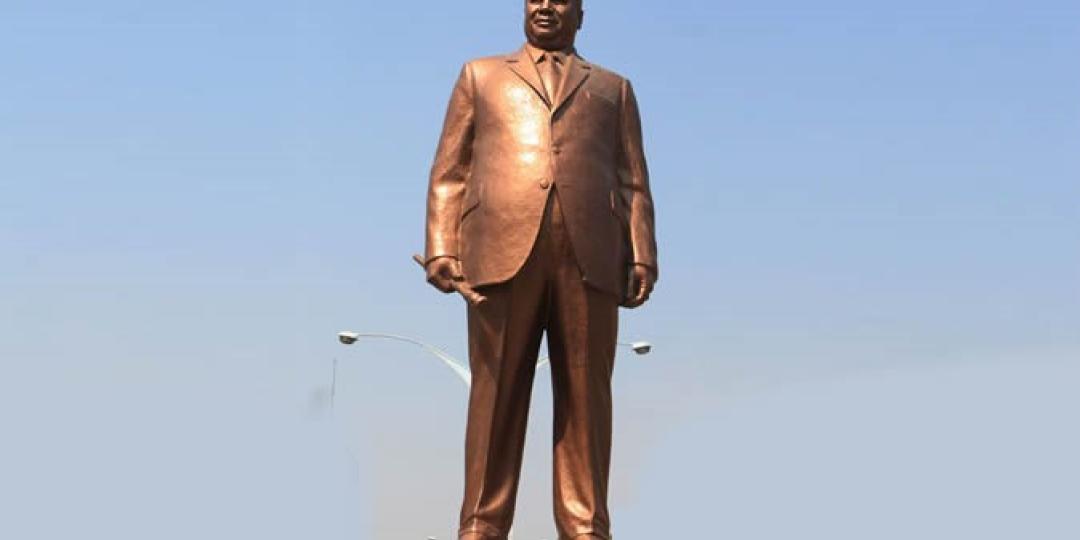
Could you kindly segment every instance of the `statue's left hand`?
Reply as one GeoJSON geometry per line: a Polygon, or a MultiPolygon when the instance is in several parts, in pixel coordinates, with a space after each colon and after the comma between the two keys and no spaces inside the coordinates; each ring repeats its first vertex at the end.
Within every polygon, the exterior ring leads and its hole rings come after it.
{"type": "Polygon", "coordinates": [[[455,291],[455,282],[460,282],[464,280],[464,276],[462,272],[461,264],[456,257],[446,256],[442,256],[428,262],[426,266],[426,273],[427,281],[436,288],[445,293],[450,293],[455,291]]]}
{"type": "Polygon", "coordinates": [[[656,279],[656,273],[651,267],[640,264],[636,264],[631,268],[630,285],[630,290],[628,291],[627,298],[622,304],[624,307],[631,308],[639,307],[647,301],[653,289],[656,279]]]}

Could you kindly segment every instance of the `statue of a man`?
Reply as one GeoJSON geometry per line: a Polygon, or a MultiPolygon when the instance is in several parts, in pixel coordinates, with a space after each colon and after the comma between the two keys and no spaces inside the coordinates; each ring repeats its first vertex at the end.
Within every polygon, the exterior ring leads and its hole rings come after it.
{"type": "Polygon", "coordinates": [[[643,148],[638,107],[628,80],[579,56],[573,42],[585,15],[580,0],[525,0],[525,44],[518,52],[466,62],[453,90],[430,177],[427,205],[425,264],[428,282],[447,293],[468,283],[487,298],[468,307],[469,360],[472,374],[465,449],[465,489],[458,532],[461,540],[506,540],[513,518],[534,369],[542,336],[546,330],[552,372],[554,411],[554,513],[560,539],[609,539],[608,483],[612,425],[611,378],[617,342],[618,306],[638,307],[648,299],[658,275],[653,206],[643,148]]]}

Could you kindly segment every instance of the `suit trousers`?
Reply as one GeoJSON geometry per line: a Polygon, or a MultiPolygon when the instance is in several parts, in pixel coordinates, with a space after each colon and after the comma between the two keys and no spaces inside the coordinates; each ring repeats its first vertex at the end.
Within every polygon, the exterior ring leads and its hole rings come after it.
{"type": "Polygon", "coordinates": [[[520,271],[509,281],[483,288],[488,300],[482,305],[468,307],[469,352],[472,381],[467,420],[465,458],[465,490],[460,517],[459,538],[471,540],[505,540],[512,524],[536,362],[542,335],[547,331],[554,408],[553,445],[554,516],[560,539],[611,537],[607,502],[612,430],[611,380],[617,343],[618,298],[589,286],[583,279],[564,223],[557,192],[552,188],[535,245],[520,271]]]}

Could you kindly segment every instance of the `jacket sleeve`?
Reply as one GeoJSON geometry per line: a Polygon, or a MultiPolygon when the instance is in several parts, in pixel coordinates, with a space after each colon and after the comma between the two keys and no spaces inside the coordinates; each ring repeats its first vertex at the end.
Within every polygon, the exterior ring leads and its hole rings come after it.
{"type": "Polygon", "coordinates": [[[458,257],[460,217],[465,186],[470,173],[474,130],[474,82],[471,67],[467,63],[462,69],[449,101],[441,135],[430,174],[427,201],[425,263],[435,258],[446,256],[458,257]]]}
{"type": "Polygon", "coordinates": [[[658,276],[659,272],[654,227],[654,212],[647,167],[642,139],[642,131],[638,106],[630,81],[623,80],[620,102],[620,146],[618,172],[620,184],[620,194],[629,208],[629,238],[632,251],[632,263],[650,266],[658,276]]]}

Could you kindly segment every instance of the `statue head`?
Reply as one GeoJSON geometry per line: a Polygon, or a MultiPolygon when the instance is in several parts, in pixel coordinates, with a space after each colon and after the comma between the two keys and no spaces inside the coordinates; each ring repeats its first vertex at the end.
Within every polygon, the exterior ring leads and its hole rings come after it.
{"type": "Polygon", "coordinates": [[[574,44],[575,37],[582,24],[584,13],[582,6],[582,0],[525,0],[525,32],[529,43],[536,47],[547,50],[558,50],[570,47],[574,44]]]}

